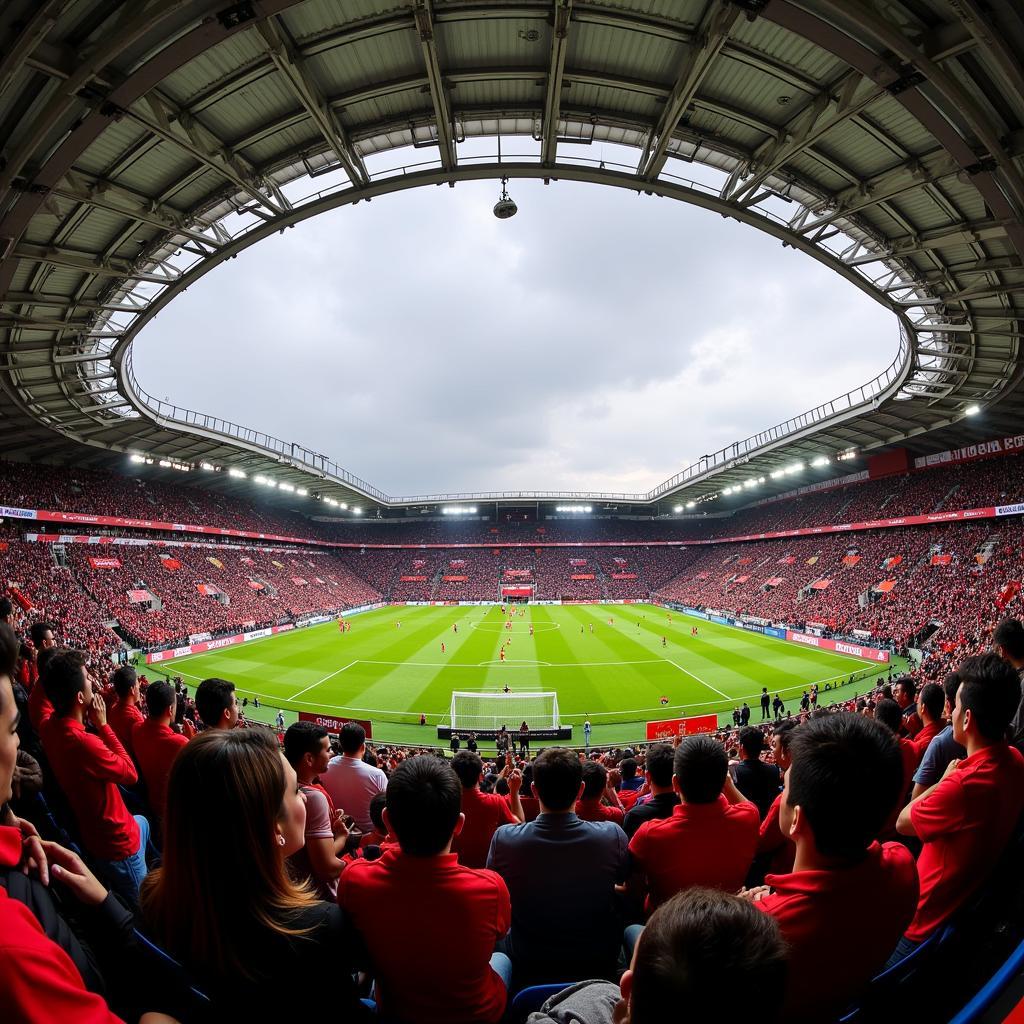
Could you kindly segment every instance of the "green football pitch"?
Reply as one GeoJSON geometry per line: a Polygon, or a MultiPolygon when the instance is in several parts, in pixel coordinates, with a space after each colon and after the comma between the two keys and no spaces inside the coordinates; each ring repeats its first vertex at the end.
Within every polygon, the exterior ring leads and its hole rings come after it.
{"type": "Polygon", "coordinates": [[[192,689],[203,678],[218,676],[235,681],[240,698],[259,696],[261,709],[246,708],[246,715],[270,722],[281,707],[290,723],[300,710],[372,720],[375,740],[438,744],[436,725],[447,724],[452,691],[501,692],[506,685],[515,693],[548,691],[557,693],[561,722],[573,725],[573,742],[582,746],[582,722],[589,715],[595,744],[643,740],[646,721],[715,713],[731,723],[731,710],[746,700],[752,708],[752,723],[760,720],[759,696],[762,685],[781,696],[795,713],[802,690],[817,681],[823,704],[865,692],[882,670],[854,657],[812,649],[671,612],[653,605],[529,605],[515,611],[509,631],[500,606],[388,607],[354,616],[350,632],[341,634],[333,622],[163,664],[158,671],[181,676],[192,689]],[[505,662],[500,661],[500,647],[508,640],[505,662]],[[421,711],[427,715],[428,727],[418,725],[421,711]]]}

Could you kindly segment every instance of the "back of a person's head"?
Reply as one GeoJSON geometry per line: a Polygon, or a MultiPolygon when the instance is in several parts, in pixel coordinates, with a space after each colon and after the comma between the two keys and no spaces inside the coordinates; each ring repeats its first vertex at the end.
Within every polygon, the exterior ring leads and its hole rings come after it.
{"type": "Polygon", "coordinates": [[[1011,658],[1015,661],[1024,661],[1024,625],[1019,619],[1007,618],[999,622],[993,634],[993,643],[999,646],[1003,651],[1006,657],[1011,658]]]}
{"type": "Polygon", "coordinates": [[[234,698],[235,684],[225,679],[214,677],[202,680],[195,693],[195,702],[198,713],[203,723],[209,728],[215,728],[222,720],[224,712],[231,709],[234,698]]]}
{"type": "Polygon", "coordinates": [[[883,698],[876,702],[874,710],[874,720],[882,724],[895,734],[899,732],[902,722],[902,712],[895,700],[883,698]]]}
{"type": "Polygon", "coordinates": [[[0,676],[7,676],[13,684],[17,667],[20,646],[16,635],[12,627],[7,622],[0,622],[0,676]]]}
{"type": "Polygon", "coordinates": [[[669,743],[655,743],[648,749],[645,762],[646,770],[652,783],[657,786],[666,787],[671,785],[673,771],[675,750],[669,743]]]}
{"type": "Polygon", "coordinates": [[[752,759],[758,759],[764,748],[764,739],[763,735],[759,729],[747,726],[741,729],[739,735],[739,743],[744,752],[752,759]]]}
{"type": "Polygon", "coordinates": [[[368,808],[368,813],[376,831],[383,835],[387,831],[383,816],[383,812],[386,806],[386,791],[382,791],[374,794],[369,803],[368,808]]]}
{"type": "Polygon", "coordinates": [[[31,625],[29,631],[29,636],[35,648],[41,650],[46,639],[46,634],[52,632],[50,624],[44,621],[39,621],[31,625]]]}
{"type": "Polygon", "coordinates": [[[9,619],[13,617],[13,612],[14,610],[12,601],[6,597],[2,597],[0,600],[0,622],[7,623],[9,619]]]}
{"type": "Polygon", "coordinates": [[[278,847],[276,825],[282,815],[286,781],[285,767],[274,734],[267,729],[207,730],[180,749],[169,775],[162,864],[147,876],[140,893],[143,918],[156,937],[178,956],[212,971],[247,976],[248,966],[244,953],[261,931],[287,932],[287,913],[312,901],[311,894],[291,883],[278,847]]]}
{"type": "Polygon", "coordinates": [[[464,788],[471,788],[476,786],[480,779],[483,769],[482,759],[474,752],[467,750],[461,750],[452,758],[452,767],[464,788]]]}
{"type": "Polygon", "coordinates": [[[172,685],[164,679],[157,679],[148,685],[146,692],[146,702],[148,718],[157,719],[167,712],[176,703],[176,694],[172,685]]]}
{"type": "Polygon", "coordinates": [[[356,722],[345,722],[339,732],[339,741],[343,754],[350,756],[356,755],[364,745],[366,736],[364,728],[356,722]]]}
{"type": "Polygon", "coordinates": [[[943,689],[939,684],[930,682],[924,685],[919,693],[918,700],[932,721],[938,722],[942,718],[945,702],[945,695],[943,689]]]}
{"type": "Polygon", "coordinates": [[[419,755],[405,760],[391,773],[386,792],[386,808],[391,828],[404,853],[419,857],[433,856],[445,849],[453,834],[461,812],[462,784],[448,762],[428,755],[419,755]]]}
{"type": "Polygon", "coordinates": [[[322,748],[322,741],[328,734],[327,729],[313,722],[299,721],[289,726],[284,735],[284,756],[294,768],[306,753],[316,755],[322,748]]]}
{"type": "Polygon", "coordinates": [[[110,677],[110,682],[117,696],[122,699],[128,696],[135,685],[137,681],[137,674],[135,669],[130,666],[121,666],[112,673],[110,677]]]}
{"type": "Polygon", "coordinates": [[[540,800],[547,809],[555,811],[568,810],[578,798],[582,779],[582,767],[576,754],[567,748],[559,747],[551,747],[542,751],[534,761],[532,783],[540,800]]]}
{"type": "Polygon", "coordinates": [[[604,766],[594,761],[587,761],[582,767],[583,799],[599,798],[606,788],[608,773],[604,766]]]}
{"type": "Polygon", "coordinates": [[[624,992],[628,985],[629,1024],[657,1024],[684,1019],[696,1021],[720,1020],[730,992],[756,993],[758,1017],[772,1021],[782,1001],[786,966],[786,948],[775,919],[744,899],[715,890],[692,887],[672,897],[653,913],[638,941],[629,980],[624,980],[624,992]]]}
{"type": "Polygon", "coordinates": [[[774,737],[778,737],[783,750],[788,751],[794,730],[798,727],[799,723],[791,719],[787,719],[777,722],[773,727],[772,732],[774,737]]]}
{"type": "Polygon", "coordinates": [[[638,763],[635,758],[631,756],[626,756],[620,763],[619,768],[623,779],[632,779],[636,777],[638,768],[638,763]]]}
{"type": "Polygon", "coordinates": [[[704,735],[695,735],[684,738],[675,752],[674,765],[674,774],[678,782],[680,792],[685,802],[693,804],[705,804],[715,802],[721,794],[728,768],[728,759],[724,746],[712,737],[704,735]]]}
{"type": "Polygon", "coordinates": [[[957,698],[961,712],[970,712],[971,719],[979,734],[987,740],[994,741],[1004,739],[1010,722],[1020,702],[1021,696],[1021,686],[1018,674],[1010,664],[994,654],[987,654],[966,659],[958,669],[962,681],[957,698]]]}
{"type": "Polygon", "coordinates": [[[874,841],[890,816],[900,796],[903,774],[902,758],[892,730],[872,719],[849,713],[838,713],[803,723],[793,734],[790,745],[791,765],[788,774],[786,802],[790,808],[799,808],[810,829],[818,852],[827,857],[856,858],[874,841]]]}
{"type": "Polygon", "coordinates": [[[75,650],[54,648],[55,653],[48,658],[40,678],[46,695],[53,705],[56,714],[60,716],[67,715],[73,707],[78,693],[84,690],[85,684],[84,666],[85,658],[82,652],[75,650]]]}

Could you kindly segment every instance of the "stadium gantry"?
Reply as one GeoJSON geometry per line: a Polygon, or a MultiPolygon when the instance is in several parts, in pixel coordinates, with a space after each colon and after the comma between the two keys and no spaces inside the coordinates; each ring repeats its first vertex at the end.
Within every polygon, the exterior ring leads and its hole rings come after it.
{"type": "Polygon", "coordinates": [[[9,0],[0,11],[0,419],[4,454],[99,465],[141,452],[161,461],[220,467],[214,487],[240,487],[237,471],[260,474],[371,510],[433,500],[609,499],[662,512],[763,474],[766,493],[783,488],[769,474],[800,459],[899,446],[921,454],[1018,429],[1024,404],[1019,297],[1024,289],[1024,9],[1012,0],[622,0],[417,0],[388,4],[318,0],[9,0]],[[881,375],[818,407],[704,457],[644,494],[525,493],[394,497],[353,476],[321,453],[152,397],[132,372],[132,343],[151,318],[201,276],[265,237],[327,210],[425,185],[504,177],[597,183],[687,202],[755,227],[827,265],[892,311],[895,358],[881,375]],[[634,148],[637,160],[628,167],[566,154],[564,144],[600,142],[634,148]],[[505,155],[463,157],[459,145],[474,136],[505,140],[505,155]],[[705,164],[720,173],[719,189],[687,177],[688,164],[705,164]],[[983,428],[967,415],[982,407],[983,428]]]}

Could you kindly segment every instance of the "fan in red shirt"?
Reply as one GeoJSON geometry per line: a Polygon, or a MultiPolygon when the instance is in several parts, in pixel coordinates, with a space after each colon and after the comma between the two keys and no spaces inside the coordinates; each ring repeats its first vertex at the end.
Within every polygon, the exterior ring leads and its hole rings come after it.
{"type": "Polygon", "coordinates": [[[132,736],[136,760],[147,791],[149,806],[161,821],[165,815],[167,786],[171,768],[179,752],[195,734],[195,728],[187,718],[183,722],[184,733],[178,733],[171,727],[176,711],[176,694],[170,683],[161,679],[149,684],[146,695],[148,717],[134,727],[132,736]]]}
{"type": "Polygon", "coordinates": [[[953,738],[967,750],[967,758],[951,761],[942,779],[912,801],[900,814],[896,827],[901,834],[917,836],[923,844],[917,863],[921,889],[916,914],[890,961],[902,959],[950,917],[986,879],[1006,847],[1024,807],[1024,757],[1006,742],[1006,732],[1020,699],[1020,684],[1016,671],[995,654],[966,659],[958,670],[961,680],[952,715],[953,738]]]}
{"type": "Polygon", "coordinates": [[[634,859],[634,870],[626,889],[634,894],[646,894],[646,908],[649,912],[681,890],[697,885],[734,892],[742,886],[755,854],[759,833],[759,816],[756,806],[740,794],[728,772],[728,759],[723,745],[706,734],[685,737],[675,753],[673,786],[682,801],[669,818],[647,822],[635,833],[629,847],[634,859]]]}
{"type": "Polygon", "coordinates": [[[118,787],[134,785],[138,778],[135,766],[107,722],[105,705],[101,696],[94,692],[80,651],[62,651],[48,661],[41,681],[54,705],[54,714],[42,725],[41,738],[54,775],[73,809],[83,845],[111,886],[131,904],[137,902],[139,885],[146,875],[145,845],[149,829],[146,818],[129,814],[118,787]],[[87,717],[96,732],[87,732],[85,722],[87,717]]]}
{"type": "MultiPolygon", "coordinates": [[[[791,838],[783,833],[780,826],[780,814],[783,795],[781,792],[774,800],[761,824],[757,852],[756,876],[759,881],[766,872],[787,873],[792,870],[795,854],[795,847],[791,838]]],[[[791,718],[774,724],[771,746],[775,762],[784,776],[791,764],[789,745],[798,723],[791,718]]]]}
{"type": "Polygon", "coordinates": [[[109,681],[117,699],[108,710],[108,722],[124,748],[135,759],[132,733],[135,727],[144,721],[144,717],[138,706],[140,695],[139,684],[135,669],[130,666],[122,666],[111,674],[109,681]]]}
{"type": "Polygon", "coordinates": [[[508,779],[509,798],[481,792],[479,787],[483,766],[481,758],[470,750],[461,750],[452,759],[452,766],[462,785],[461,809],[465,819],[462,829],[453,841],[452,850],[458,855],[459,863],[468,867],[481,868],[485,866],[492,836],[499,826],[506,824],[517,824],[525,821],[525,813],[519,797],[522,781],[521,771],[513,770],[511,754],[507,754],[501,777],[508,779]]]}
{"type": "Polygon", "coordinates": [[[504,1013],[512,963],[504,954],[491,952],[512,923],[508,888],[496,872],[463,867],[450,851],[453,838],[461,831],[464,819],[460,811],[463,787],[449,764],[432,756],[418,756],[405,760],[390,777],[383,819],[401,847],[387,849],[378,861],[355,860],[340,876],[338,902],[352,916],[369,952],[380,1015],[423,1024],[498,1024],[504,1013]],[[419,943],[414,957],[396,935],[426,935],[430,941],[419,943]]]}
{"type": "Polygon", "coordinates": [[[918,764],[926,751],[932,739],[946,728],[943,716],[945,705],[945,696],[942,686],[936,683],[927,683],[922,687],[918,699],[918,715],[923,724],[920,730],[915,734],[913,741],[918,757],[918,764]]]}
{"type": "Polygon", "coordinates": [[[889,819],[882,831],[886,838],[895,838],[896,819],[900,811],[906,804],[913,786],[913,778],[922,755],[913,741],[900,734],[902,718],[898,704],[894,700],[884,698],[877,700],[874,711],[874,719],[888,729],[895,737],[901,759],[902,772],[900,796],[892,808],[889,819]]]}
{"type": "Polygon", "coordinates": [[[792,763],[786,774],[779,821],[781,831],[795,843],[795,860],[791,873],[767,875],[765,886],[741,892],[777,920],[789,950],[789,968],[782,1019],[788,1022],[835,1020],[856,994],[880,970],[913,914],[919,888],[912,854],[899,843],[880,844],[875,840],[897,801],[903,779],[903,766],[897,742],[885,726],[859,715],[842,713],[811,719],[793,733],[790,746],[792,763]]]}
{"type": "Polygon", "coordinates": [[[617,793],[609,785],[607,768],[595,761],[587,761],[582,768],[583,788],[582,794],[576,805],[576,815],[584,821],[610,821],[620,826],[623,826],[624,812],[617,793]]]}

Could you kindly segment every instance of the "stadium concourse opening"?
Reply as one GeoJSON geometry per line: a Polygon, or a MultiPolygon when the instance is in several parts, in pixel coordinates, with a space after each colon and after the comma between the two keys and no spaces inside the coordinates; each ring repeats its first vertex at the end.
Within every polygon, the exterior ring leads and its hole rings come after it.
{"type": "Polygon", "coordinates": [[[1024,1013],[1024,349],[1024,10],[1012,0],[518,0],[418,0],[372,5],[311,0],[5,0],[0,13],[0,1020],[150,1024],[339,1019],[417,1024],[642,1024],[736,1013],[795,1023],[1010,1020],[1024,1013]]]}

